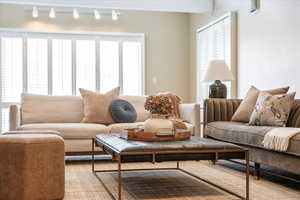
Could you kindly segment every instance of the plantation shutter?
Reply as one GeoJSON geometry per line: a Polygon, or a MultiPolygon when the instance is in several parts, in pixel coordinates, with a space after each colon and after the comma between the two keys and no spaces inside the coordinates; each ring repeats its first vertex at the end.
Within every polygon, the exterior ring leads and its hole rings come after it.
{"type": "MultiPolygon", "coordinates": [[[[203,81],[205,74],[208,69],[209,61],[217,59],[224,59],[231,70],[231,21],[230,17],[225,17],[225,18],[207,26],[197,32],[197,68],[198,73],[197,84],[197,99],[200,103],[209,96],[209,85],[213,82],[205,82],[203,81]]],[[[228,97],[231,97],[232,94],[231,89],[231,81],[227,81],[223,83],[227,85],[228,93],[228,97]]]]}

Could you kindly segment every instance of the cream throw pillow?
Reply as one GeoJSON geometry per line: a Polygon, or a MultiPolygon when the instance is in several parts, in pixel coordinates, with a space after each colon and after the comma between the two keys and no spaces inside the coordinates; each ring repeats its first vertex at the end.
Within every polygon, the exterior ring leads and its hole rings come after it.
{"type": "MultiPolygon", "coordinates": [[[[259,96],[260,90],[253,86],[251,86],[251,87],[248,91],[245,98],[243,100],[238,108],[235,112],[231,120],[231,121],[242,122],[248,123],[251,115],[255,106],[258,96],[259,96]]],[[[281,88],[265,91],[273,95],[280,94],[285,94],[288,92],[289,88],[290,87],[284,87],[286,88],[281,88]]]]}
{"type": "Polygon", "coordinates": [[[109,109],[109,107],[112,101],[118,98],[120,90],[120,88],[118,87],[104,94],[99,94],[101,93],[94,92],[80,88],[79,90],[83,99],[84,109],[84,116],[82,121],[80,122],[87,123],[95,123],[106,124],[110,124],[114,122],[111,116],[109,109]]]}
{"type": "Polygon", "coordinates": [[[249,125],[266,126],[277,126],[281,127],[285,126],[288,119],[289,114],[293,105],[295,96],[296,93],[285,94],[277,95],[273,95],[267,92],[261,92],[259,95],[255,108],[250,118],[250,120],[249,125]]]}

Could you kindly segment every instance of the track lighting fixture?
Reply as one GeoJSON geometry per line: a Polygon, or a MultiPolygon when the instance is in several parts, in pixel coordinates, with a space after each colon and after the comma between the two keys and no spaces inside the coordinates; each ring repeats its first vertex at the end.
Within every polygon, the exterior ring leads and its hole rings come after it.
{"type": "Polygon", "coordinates": [[[101,18],[101,16],[99,12],[97,12],[99,11],[95,9],[94,12],[94,16],[96,20],[100,20],[101,18]]]}
{"type": "Polygon", "coordinates": [[[79,13],[77,9],[73,9],[73,17],[74,19],[78,19],[79,17],[79,13]]]}
{"type": "Polygon", "coordinates": [[[56,14],[54,8],[51,8],[49,13],[49,17],[52,19],[56,17],[56,14]]]}
{"type": "Polygon", "coordinates": [[[112,10],[112,20],[116,21],[117,19],[118,21],[118,17],[119,13],[118,13],[114,10],[112,10]]]}
{"type": "Polygon", "coordinates": [[[97,9],[81,9],[79,14],[79,12],[78,9],[74,8],[75,9],[60,9],[55,7],[55,10],[52,6],[49,11],[49,8],[42,8],[35,6],[31,7],[33,8],[25,8],[24,10],[27,12],[31,12],[33,18],[37,18],[39,17],[41,13],[48,13],[50,19],[51,18],[52,19],[56,17],[56,14],[72,14],[74,19],[79,19],[80,17],[80,15],[93,15],[95,19],[95,20],[99,20],[104,16],[110,16],[113,21],[115,21],[119,19],[120,14],[121,13],[115,10],[109,11],[100,11],[97,9]]]}
{"type": "Polygon", "coordinates": [[[38,11],[37,7],[33,7],[32,12],[32,16],[33,18],[37,18],[39,14],[38,11]]]}

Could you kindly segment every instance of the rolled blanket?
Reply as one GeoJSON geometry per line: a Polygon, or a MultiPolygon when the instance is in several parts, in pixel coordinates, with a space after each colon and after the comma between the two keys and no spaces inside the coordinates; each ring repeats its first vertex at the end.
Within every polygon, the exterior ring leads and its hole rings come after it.
{"type": "Polygon", "coordinates": [[[280,127],[278,128],[274,128],[267,132],[262,143],[263,144],[265,148],[274,150],[279,151],[287,151],[289,146],[290,140],[293,137],[300,133],[300,128],[280,127]]]}

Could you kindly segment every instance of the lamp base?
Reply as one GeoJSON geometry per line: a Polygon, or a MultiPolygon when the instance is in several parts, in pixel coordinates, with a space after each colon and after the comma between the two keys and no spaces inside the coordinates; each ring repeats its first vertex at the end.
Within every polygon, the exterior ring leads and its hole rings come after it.
{"type": "Polygon", "coordinates": [[[209,90],[209,98],[227,98],[227,88],[225,84],[224,84],[219,80],[215,80],[215,82],[214,83],[210,85],[209,90]]]}

